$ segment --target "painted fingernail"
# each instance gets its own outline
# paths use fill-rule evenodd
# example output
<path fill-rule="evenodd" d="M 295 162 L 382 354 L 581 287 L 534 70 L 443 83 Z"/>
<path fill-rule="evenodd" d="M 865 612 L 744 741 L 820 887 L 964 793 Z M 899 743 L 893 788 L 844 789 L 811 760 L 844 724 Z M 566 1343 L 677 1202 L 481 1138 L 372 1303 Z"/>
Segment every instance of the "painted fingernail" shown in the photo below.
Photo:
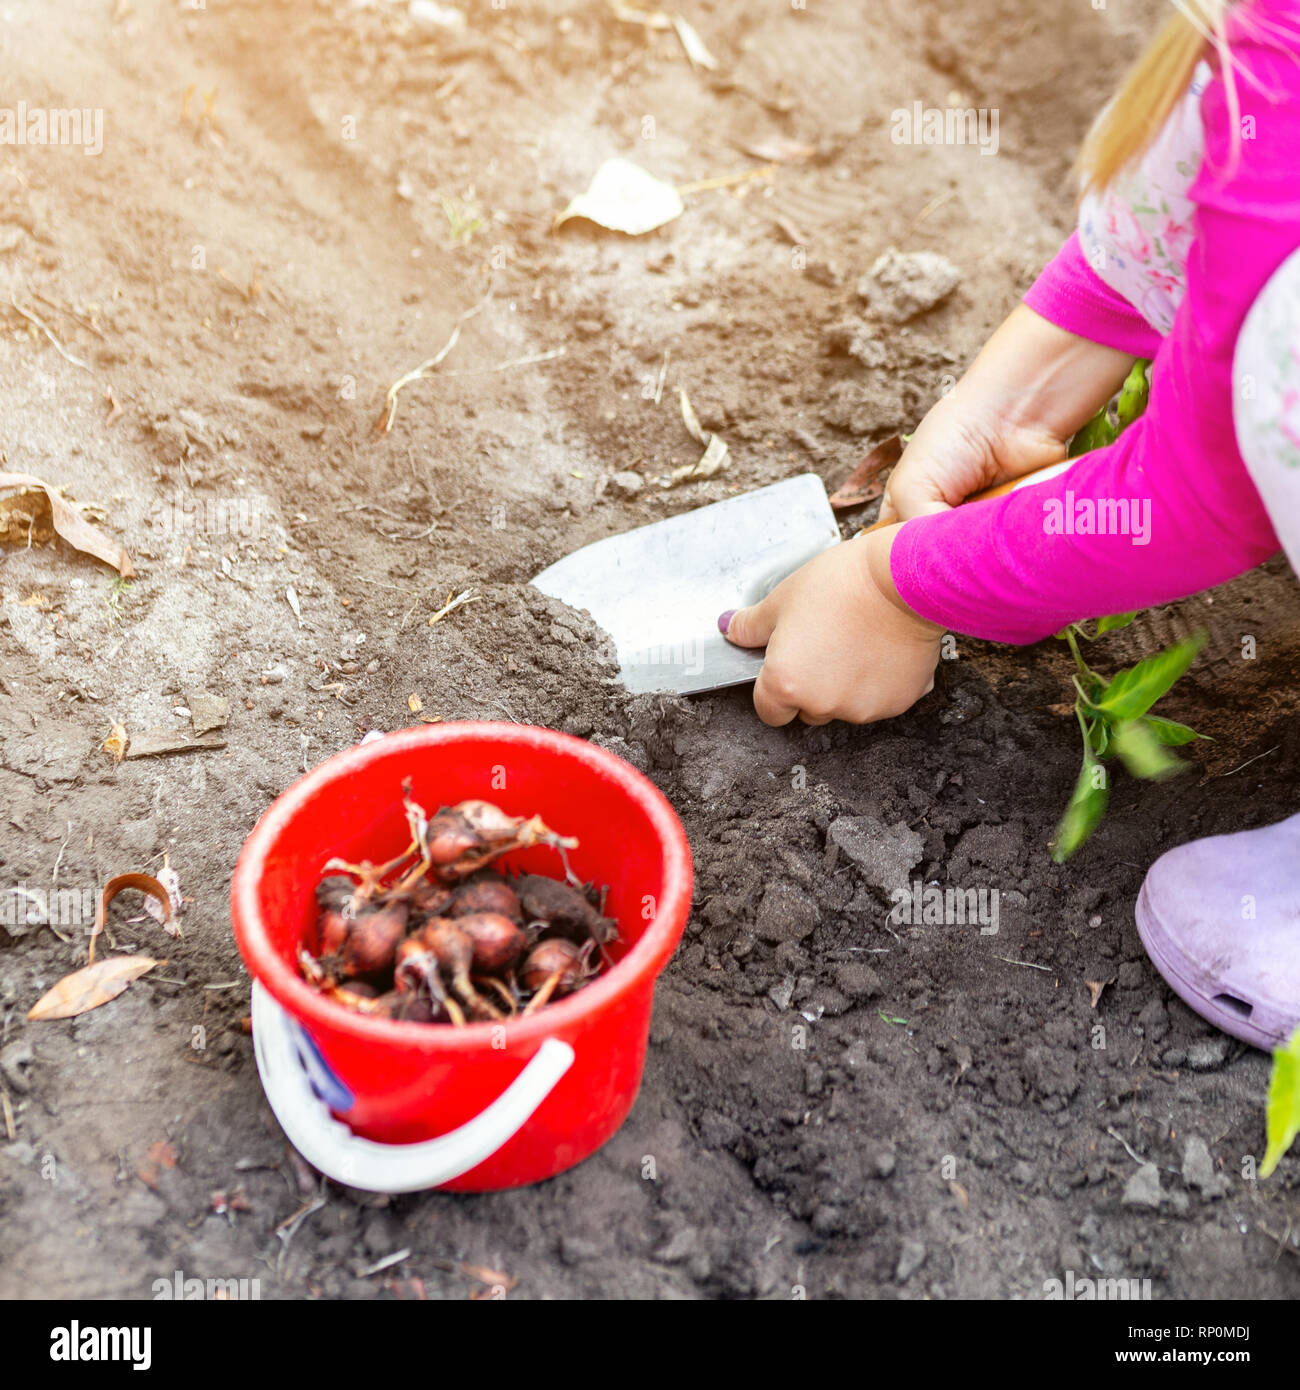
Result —
<path fill-rule="evenodd" d="M 717 622 L 718 628 L 721 633 L 725 635 L 728 631 L 732 618 L 737 610 L 732 609 L 724 612 L 718 617 Z"/>

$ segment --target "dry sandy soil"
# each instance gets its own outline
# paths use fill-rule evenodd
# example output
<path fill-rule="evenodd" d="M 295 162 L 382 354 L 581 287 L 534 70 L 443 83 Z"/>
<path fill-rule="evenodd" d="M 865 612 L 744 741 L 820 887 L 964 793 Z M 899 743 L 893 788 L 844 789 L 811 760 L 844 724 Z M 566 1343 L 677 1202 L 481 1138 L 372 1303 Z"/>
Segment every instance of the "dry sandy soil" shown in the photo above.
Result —
<path fill-rule="evenodd" d="M 673 34 L 619 21 L 597 0 L 474 0 L 462 31 L 417 30 L 395 4 L 6 0 L 0 46 L 5 99 L 104 109 L 104 149 L 0 148 L 0 418 L 7 465 L 66 485 L 136 557 L 131 586 L 61 545 L 0 548 L 0 884 L 80 891 L 170 857 L 189 899 L 180 943 L 113 906 L 112 945 L 170 955 L 167 970 L 75 1022 L 26 1023 L 29 1004 L 84 957 L 86 931 L 19 921 L 0 929 L 1 1074 L 14 1128 L 0 1131 L 1 1294 L 147 1297 L 158 1277 L 260 1278 L 263 1298 L 470 1294 L 460 1260 L 510 1273 L 513 1297 L 1035 1297 L 1064 1272 L 1150 1279 L 1156 1297 L 1297 1297 L 1299 1159 L 1261 1185 L 1241 1176 L 1261 1147 L 1267 1058 L 1216 1034 L 1172 997 L 1143 955 L 1132 921 L 1133 897 L 1153 856 L 1190 836 L 1263 823 L 1298 809 L 1294 581 L 1275 565 L 1114 637 L 1114 662 L 1204 624 L 1212 643 L 1168 708 L 1213 736 L 1179 780 L 1119 786 L 1104 830 L 1064 869 L 1045 850 L 1078 763 L 1059 644 L 1018 652 L 961 641 L 932 695 L 889 727 L 766 730 L 742 690 L 692 699 L 626 696 L 585 620 L 525 587 L 531 574 L 581 543 L 810 468 L 835 485 L 873 442 L 916 421 L 1049 258 L 1071 221 L 1066 169 L 1081 131 L 1149 30 L 1154 4 L 980 3 L 696 0 L 685 9 L 720 61 L 717 73 L 692 70 Z M 369 1197 L 334 1186 L 287 1243 L 275 1231 L 311 1194 L 263 1100 L 247 1035 L 248 985 L 229 931 L 228 884 L 237 849 L 267 804 L 303 770 L 367 732 L 410 724 L 409 693 L 432 715 L 534 721 L 591 738 L 644 768 L 680 810 L 696 851 L 699 896 L 682 947 L 661 982 L 646 1081 L 630 1120 L 602 1153 L 543 1187 L 492 1196 Z M 605 157 L 623 153 L 678 185 L 761 168 L 763 146 L 781 138 L 813 149 L 762 178 L 688 196 L 684 217 L 636 241 L 551 219 Z M 946 253 L 963 279 L 939 309 L 883 335 L 873 366 L 850 354 L 859 278 L 888 246 Z M 1002 892 L 1001 931 L 886 924 L 890 873 Z M 891 144 L 888 112 L 915 101 L 999 109 L 999 153 Z M 201 695 L 225 697 L 232 712 L 213 749 L 115 763 L 99 749 L 111 726 L 181 731 Z M 647 484 L 693 456 L 673 400 L 680 385 L 732 448 L 729 472 L 679 489 Z M 435 351 L 490 290 L 438 375 L 404 391 L 391 434 L 373 432 L 386 385 Z M 828 827 L 844 816 L 878 821 L 874 855 L 828 854 Z M 1160 1169 L 1158 1206 L 1124 1202 L 1140 1158 Z M 445 598 L 472 585 L 482 598 L 429 627 Z M 246 1211 L 214 1212 L 211 1193 L 238 1189 Z M 150 1172 L 150 1148 L 165 1141 L 177 1159 Z M 406 1262 L 372 1276 L 359 1273 L 401 1248 Z M 669 353 L 662 404 L 645 397 Z M 1094 1011 L 1086 981 L 1109 982 Z M 205 522 L 174 525 L 198 501 Z"/>

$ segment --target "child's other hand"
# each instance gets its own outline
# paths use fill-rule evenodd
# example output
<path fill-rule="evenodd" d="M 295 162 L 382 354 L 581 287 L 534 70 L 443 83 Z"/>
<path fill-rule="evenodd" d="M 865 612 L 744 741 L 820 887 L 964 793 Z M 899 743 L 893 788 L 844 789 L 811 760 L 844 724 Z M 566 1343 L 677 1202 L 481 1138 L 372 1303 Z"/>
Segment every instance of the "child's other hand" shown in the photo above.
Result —
<path fill-rule="evenodd" d="M 949 509 L 982 489 L 1023 475 L 1067 457 L 1067 442 L 1041 426 L 1020 425 L 999 416 L 995 411 L 962 397 L 960 386 L 933 406 L 916 430 L 892 472 L 884 493 L 879 514 L 881 522 L 896 522 Z"/>
<path fill-rule="evenodd" d="M 861 724 L 901 714 L 932 688 L 943 629 L 918 616 L 899 600 L 889 572 L 889 552 L 899 527 L 891 527 L 839 544 L 798 569 L 755 606 L 735 611 L 724 628 L 728 639 L 743 647 L 767 646 L 766 658 L 753 692 L 758 717 L 771 726 L 785 725 L 798 717 L 808 724 L 823 725 L 836 718 Z"/>
<path fill-rule="evenodd" d="M 1120 388 L 1134 359 L 1129 355 L 1070 334 L 1021 303 L 995 332 L 956 386 L 929 411 L 906 448 L 887 485 L 879 515 L 887 523 L 950 509 L 977 492 L 1066 458 L 1068 439 Z"/>

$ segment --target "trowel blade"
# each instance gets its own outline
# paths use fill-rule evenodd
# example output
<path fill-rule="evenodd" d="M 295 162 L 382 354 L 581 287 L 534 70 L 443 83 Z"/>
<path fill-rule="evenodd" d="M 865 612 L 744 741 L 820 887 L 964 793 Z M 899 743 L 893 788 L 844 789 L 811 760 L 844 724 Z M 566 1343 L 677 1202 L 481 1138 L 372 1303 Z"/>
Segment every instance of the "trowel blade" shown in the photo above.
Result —
<path fill-rule="evenodd" d="M 820 477 L 809 473 L 593 543 L 550 566 L 531 581 L 542 591 L 588 613 L 610 636 L 617 650 L 621 681 L 630 692 L 671 691 L 688 694 L 754 681 L 763 662 L 762 652 L 736 648 L 719 633 L 716 620 L 722 611 L 751 605 L 766 596 L 789 573 L 842 539 Z"/>

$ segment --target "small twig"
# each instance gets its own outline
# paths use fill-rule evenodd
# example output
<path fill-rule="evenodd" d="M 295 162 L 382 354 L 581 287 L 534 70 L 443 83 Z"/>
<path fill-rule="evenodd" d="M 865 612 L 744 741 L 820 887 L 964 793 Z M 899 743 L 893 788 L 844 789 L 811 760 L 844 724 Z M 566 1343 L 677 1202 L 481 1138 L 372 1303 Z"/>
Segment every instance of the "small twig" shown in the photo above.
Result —
<path fill-rule="evenodd" d="M 492 297 L 493 286 L 490 282 L 487 291 L 478 303 L 462 313 L 456 321 L 449 337 L 440 350 L 431 357 L 401 377 L 388 388 L 385 397 L 385 405 L 376 423 L 376 433 L 383 434 L 390 432 L 394 421 L 398 394 L 405 386 L 423 378 L 438 367 L 453 349 L 458 341 L 463 324 L 482 310 Z"/>
<path fill-rule="evenodd" d="M 1280 1259 L 1282 1253 L 1289 1253 L 1300 1257 L 1300 1249 L 1294 1242 L 1294 1238 L 1290 1221 L 1288 1222 L 1287 1230 L 1282 1237 L 1277 1235 L 1260 1221 L 1259 1228 L 1264 1234 L 1277 1243 L 1277 1251 L 1274 1257 L 1275 1262 Z"/>
<path fill-rule="evenodd" d="M 461 606 L 479 599 L 483 596 L 476 594 L 471 587 L 452 597 L 433 615 L 429 619 L 427 625 L 433 626 L 450 613 Z"/>
<path fill-rule="evenodd" d="M 11 1105 L 7 1090 L 0 1089 L 0 1105 L 3 1109 L 4 1120 L 8 1141 L 13 1142 L 16 1138 L 16 1132 Z"/>
<path fill-rule="evenodd" d="M 1280 745 L 1275 746 L 1258 755 L 1254 756 L 1228 772 L 1216 775 L 1208 780 L 1213 780 L 1234 775 L 1246 767 L 1278 750 Z"/>
<path fill-rule="evenodd" d="M 458 369 L 442 374 L 448 377 L 498 372 L 522 366 L 540 363 L 557 359 L 566 355 L 566 348 L 562 347 L 524 356 L 486 367 L 476 368 Z"/>
<path fill-rule="evenodd" d="M 72 833 L 72 822 L 69 820 L 67 833 L 61 843 L 54 867 L 52 873 L 52 882 L 57 883 L 57 878 L 66 845 Z"/>
<path fill-rule="evenodd" d="M 402 1262 L 410 1257 L 411 1253 L 410 1248 L 403 1248 L 377 1261 L 372 1265 L 357 1271 L 357 1277 L 366 1278 Z"/>
<path fill-rule="evenodd" d="M 11 290 L 10 301 L 14 309 L 22 316 L 40 329 L 63 358 L 93 375 L 95 370 L 85 362 L 66 350 L 45 322 L 33 313 L 22 308 L 17 302 Z"/>
<path fill-rule="evenodd" d="M 59 303 L 50 299 L 38 291 L 32 291 L 33 298 L 39 300 L 51 308 L 68 315 L 102 340 L 106 340 L 106 335 L 91 318 L 86 317 L 70 307 Z"/>
<path fill-rule="evenodd" d="M 761 178 L 771 180 L 776 171 L 776 165 L 770 163 L 757 168 L 734 174 L 715 177 L 677 186 L 676 192 L 681 196 L 724 188 Z"/>
<path fill-rule="evenodd" d="M 909 233 L 941 206 L 955 196 L 955 191 L 949 190 L 931 200 L 908 226 Z"/>
<path fill-rule="evenodd" d="M 1139 1165 L 1143 1165 L 1150 1161 L 1139 1156 L 1123 1137 L 1112 1127 L 1108 1126 L 1106 1130 L 1107 1134 L 1120 1143 L 1130 1157 Z"/>
<path fill-rule="evenodd" d="M 1018 966 L 1035 969 L 1047 973 L 1052 973 L 1052 967 L 1014 959 L 1009 957 L 996 956 L 995 959 Z"/>
<path fill-rule="evenodd" d="M 289 1244 L 297 1230 L 305 1219 L 326 1205 L 325 1197 L 317 1196 L 307 1203 L 296 1212 L 275 1227 L 275 1231 L 284 1244 L 282 1249 L 287 1250 Z"/>

